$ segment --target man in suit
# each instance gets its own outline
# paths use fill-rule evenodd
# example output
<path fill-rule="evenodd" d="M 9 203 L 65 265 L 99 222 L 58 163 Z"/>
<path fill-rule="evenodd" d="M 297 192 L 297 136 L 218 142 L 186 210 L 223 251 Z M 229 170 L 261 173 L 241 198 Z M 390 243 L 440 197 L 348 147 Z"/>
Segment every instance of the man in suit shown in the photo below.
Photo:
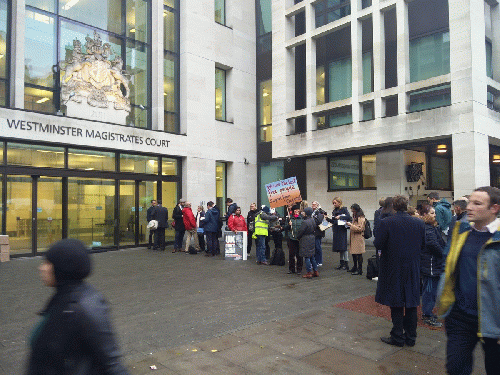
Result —
<path fill-rule="evenodd" d="M 155 247 L 152 249 L 158 250 L 165 251 L 165 229 L 168 228 L 168 209 L 162 206 L 160 201 L 158 201 L 158 205 L 155 208 L 154 212 L 153 219 L 158 221 L 158 227 L 156 231 L 155 242 Z"/>
<path fill-rule="evenodd" d="M 400 347 L 406 345 L 411 347 L 415 345 L 417 333 L 417 307 L 420 303 L 420 254 L 425 245 L 425 225 L 422 220 L 411 216 L 407 213 L 408 199 L 409 198 L 400 195 L 393 197 L 393 207 L 396 213 L 380 221 L 374 243 L 376 249 L 381 251 L 379 276 L 375 301 L 383 305 L 390 306 L 393 326 L 389 337 L 381 337 L 381 342 Z"/>
<path fill-rule="evenodd" d="M 182 251 L 183 240 L 185 232 L 185 228 L 183 220 L 183 215 L 182 211 L 184 207 L 185 203 L 185 199 L 180 199 L 177 206 L 173 210 L 172 218 L 174 219 L 175 225 L 174 227 L 175 231 L 174 247 L 173 252 L 174 253 L 177 251 Z"/>
<path fill-rule="evenodd" d="M 157 205 L 157 201 L 155 200 L 151 200 L 151 205 L 147 210 L 147 220 L 148 224 L 152 219 L 153 221 L 153 214 L 154 210 Z M 148 249 L 151 249 L 153 246 L 153 238 L 156 237 L 156 230 L 154 229 L 150 229 L 149 234 Z"/>

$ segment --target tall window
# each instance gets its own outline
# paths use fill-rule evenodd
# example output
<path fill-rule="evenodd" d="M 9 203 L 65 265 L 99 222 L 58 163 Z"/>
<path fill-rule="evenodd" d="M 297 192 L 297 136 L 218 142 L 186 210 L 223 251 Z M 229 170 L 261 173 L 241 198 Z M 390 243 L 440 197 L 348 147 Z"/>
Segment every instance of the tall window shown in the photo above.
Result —
<path fill-rule="evenodd" d="M 226 184 L 226 163 L 221 162 L 217 162 L 216 165 L 216 204 L 220 210 L 222 216 L 226 210 L 226 206 L 225 202 L 227 197 Z"/>
<path fill-rule="evenodd" d="M 351 97 L 352 93 L 352 68 L 351 57 L 345 59 L 334 61 L 329 64 L 329 101 L 332 102 L 339 100 L 345 99 Z"/>
<path fill-rule="evenodd" d="M 144 128 L 150 127 L 150 37 L 151 2 L 146 0 L 107 0 L 95 1 L 53 0 L 26 0 L 25 57 L 25 109 L 49 113 L 53 113 L 60 109 L 64 111 L 64 106 L 60 99 L 60 83 L 59 62 L 72 59 L 73 52 L 73 42 L 75 38 L 82 42 L 82 51 L 85 52 L 85 37 L 93 38 L 94 30 L 100 35 L 103 44 L 108 42 L 111 47 L 110 61 L 119 56 L 124 62 L 123 68 L 130 76 L 130 98 L 132 110 L 127 119 L 127 125 Z"/>
<path fill-rule="evenodd" d="M 337 20 L 346 16 L 350 15 L 351 11 L 350 4 L 350 0 L 323 0 L 316 3 L 315 7 L 316 21 L 316 27 L 320 27 L 329 23 Z"/>
<path fill-rule="evenodd" d="M 493 72 L 492 57 L 493 53 L 492 52 L 492 44 L 490 41 L 486 40 L 485 44 L 486 52 L 486 75 L 491 78 L 493 78 Z"/>
<path fill-rule="evenodd" d="M 222 121 L 226 121 L 226 71 L 221 69 L 216 68 L 215 71 L 215 119 Z"/>
<path fill-rule="evenodd" d="M 0 106 L 7 106 L 8 88 L 8 63 L 9 59 L 8 52 L 8 46 L 7 46 L 9 38 L 8 33 L 8 16 L 9 10 L 7 0 L 0 0 Z"/>
<path fill-rule="evenodd" d="M 260 137 L 260 142 L 268 142 L 272 141 L 272 80 L 268 80 L 259 83 L 259 115 Z"/>
<path fill-rule="evenodd" d="M 215 10 L 215 15 L 214 13 L 215 21 L 216 22 L 220 24 L 225 25 L 226 25 L 225 8 L 225 0 L 214 0 Z"/>
<path fill-rule="evenodd" d="M 373 154 L 369 155 L 357 155 L 337 157 L 332 157 L 328 159 L 329 171 L 329 191 L 342 190 L 365 189 L 371 189 L 376 188 L 376 155 Z"/>
<path fill-rule="evenodd" d="M 164 25 L 164 109 L 164 127 L 166 132 L 178 133 L 179 129 L 179 118 L 178 114 L 179 108 L 179 32 L 178 34 L 179 16 L 178 7 L 176 4 L 177 0 L 164 0 L 164 11 L 163 15 Z"/>

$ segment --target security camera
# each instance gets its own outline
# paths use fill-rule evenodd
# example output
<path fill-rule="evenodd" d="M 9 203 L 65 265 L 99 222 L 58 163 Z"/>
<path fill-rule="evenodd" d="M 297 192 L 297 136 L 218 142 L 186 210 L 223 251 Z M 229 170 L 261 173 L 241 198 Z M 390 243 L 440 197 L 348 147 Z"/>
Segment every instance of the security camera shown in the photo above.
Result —
<path fill-rule="evenodd" d="M 286 160 L 289 164 L 291 162 L 291 158 L 288 157 Z"/>

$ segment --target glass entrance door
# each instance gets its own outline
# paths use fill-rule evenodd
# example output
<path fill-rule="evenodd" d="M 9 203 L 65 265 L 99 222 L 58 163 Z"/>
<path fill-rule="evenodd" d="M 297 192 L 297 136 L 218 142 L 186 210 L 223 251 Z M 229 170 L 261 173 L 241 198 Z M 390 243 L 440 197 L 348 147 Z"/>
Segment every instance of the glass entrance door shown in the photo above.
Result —
<path fill-rule="evenodd" d="M 46 251 L 51 244 L 62 238 L 62 178 L 40 177 L 37 181 L 37 200 L 36 209 L 37 213 L 36 228 L 37 251 L 40 252 Z"/>
<path fill-rule="evenodd" d="M 24 254 L 32 252 L 32 225 L 33 217 L 32 194 L 32 176 L 27 176 L 7 175 L 6 229 L 6 233 L 9 237 L 11 254 Z"/>
<path fill-rule="evenodd" d="M 137 209 L 136 205 L 135 192 L 135 181 L 120 181 L 119 226 L 119 246 L 134 245 L 136 244 L 136 215 Z"/>

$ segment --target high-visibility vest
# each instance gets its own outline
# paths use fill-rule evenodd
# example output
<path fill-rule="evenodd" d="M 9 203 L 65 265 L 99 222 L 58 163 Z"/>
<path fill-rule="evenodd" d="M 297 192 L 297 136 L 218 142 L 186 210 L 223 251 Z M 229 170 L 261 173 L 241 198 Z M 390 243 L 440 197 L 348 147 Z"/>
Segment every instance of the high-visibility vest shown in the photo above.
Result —
<path fill-rule="evenodd" d="M 268 236 L 268 226 L 269 226 L 268 222 L 264 220 L 261 218 L 261 214 L 260 213 L 256 216 L 255 221 L 255 229 L 254 233 L 255 235 L 259 235 Z"/>

